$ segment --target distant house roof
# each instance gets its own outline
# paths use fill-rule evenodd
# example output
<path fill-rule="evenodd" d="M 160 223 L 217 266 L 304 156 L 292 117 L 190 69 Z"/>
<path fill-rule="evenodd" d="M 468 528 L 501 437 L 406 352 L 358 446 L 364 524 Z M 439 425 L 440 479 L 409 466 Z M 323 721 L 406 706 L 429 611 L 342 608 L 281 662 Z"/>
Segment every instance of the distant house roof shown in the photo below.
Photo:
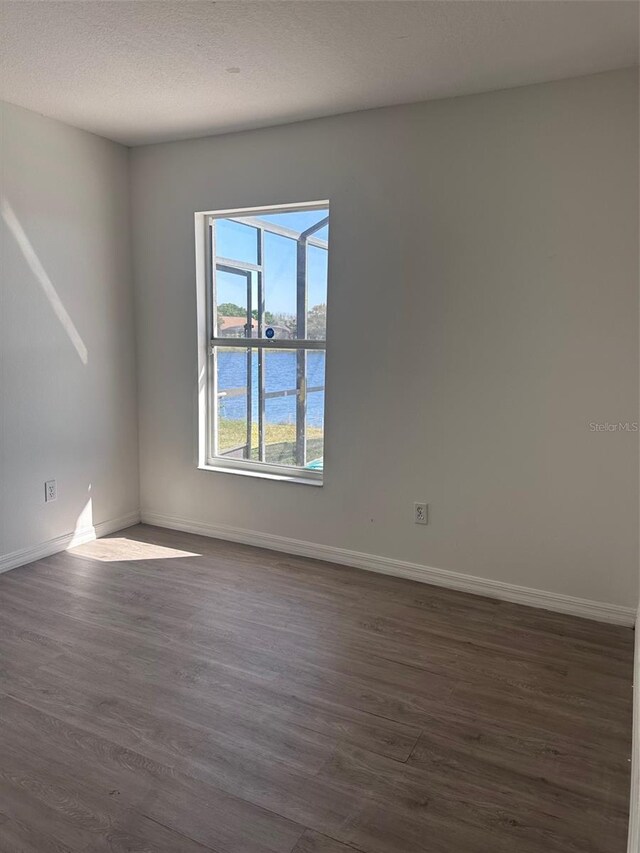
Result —
<path fill-rule="evenodd" d="M 218 332 L 221 337 L 244 337 L 247 321 L 246 316 L 222 316 L 218 315 Z M 274 330 L 277 337 L 281 339 L 290 339 L 292 336 L 290 329 L 283 325 L 272 324 L 271 326 Z M 251 337 L 257 337 L 257 320 L 251 320 Z"/>
<path fill-rule="evenodd" d="M 218 316 L 218 332 L 221 337 L 242 338 L 247 337 L 246 330 L 247 319 L 246 316 Z M 257 337 L 257 321 L 251 321 L 251 337 Z"/>
<path fill-rule="evenodd" d="M 239 326 L 244 327 L 247 321 L 245 316 L 222 316 L 218 315 L 218 327 L 220 331 L 233 327 Z M 252 321 L 252 328 L 257 328 L 257 321 Z"/>

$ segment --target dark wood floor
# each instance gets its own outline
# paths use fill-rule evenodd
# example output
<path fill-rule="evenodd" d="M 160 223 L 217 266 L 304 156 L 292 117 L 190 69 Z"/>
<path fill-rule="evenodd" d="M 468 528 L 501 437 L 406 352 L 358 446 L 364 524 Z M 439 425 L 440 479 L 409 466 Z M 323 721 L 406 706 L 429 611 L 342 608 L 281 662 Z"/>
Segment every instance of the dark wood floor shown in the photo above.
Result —
<path fill-rule="evenodd" d="M 0 576 L 0 850 L 4 853 L 127 851 L 134 853 L 355 853 L 624 853 L 626 836 L 631 722 L 632 631 L 309 560 L 144 526 L 140 526 Z"/>

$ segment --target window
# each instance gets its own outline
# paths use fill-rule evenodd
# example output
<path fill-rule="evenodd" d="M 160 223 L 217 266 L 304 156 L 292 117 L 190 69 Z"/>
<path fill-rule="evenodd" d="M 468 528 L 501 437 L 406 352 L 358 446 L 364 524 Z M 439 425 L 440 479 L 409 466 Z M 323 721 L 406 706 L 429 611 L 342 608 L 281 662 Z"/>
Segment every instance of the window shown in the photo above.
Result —
<path fill-rule="evenodd" d="M 206 323 L 200 322 L 200 337 L 205 351 L 200 360 L 201 387 L 200 392 L 200 466 L 322 484 L 324 461 L 324 413 L 329 214 L 328 201 L 277 208 L 196 214 L 197 236 L 201 282 L 205 284 L 204 298 L 199 284 L 199 309 L 206 312 Z"/>

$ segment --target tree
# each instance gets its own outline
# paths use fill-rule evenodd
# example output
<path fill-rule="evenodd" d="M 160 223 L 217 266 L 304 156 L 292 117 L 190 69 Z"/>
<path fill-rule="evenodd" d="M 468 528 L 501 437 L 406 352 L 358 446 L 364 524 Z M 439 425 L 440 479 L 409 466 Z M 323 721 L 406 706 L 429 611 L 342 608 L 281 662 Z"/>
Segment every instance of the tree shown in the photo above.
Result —
<path fill-rule="evenodd" d="M 307 339 L 319 340 L 324 339 L 326 335 L 326 304 L 322 303 L 314 306 L 308 311 L 307 320 Z"/>
<path fill-rule="evenodd" d="M 324 339 L 326 332 L 326 303 L 313 306 L 308 312 L 307 319 L 307 338 L 313 340 Z M 284 313 L 273 313 L 269 311 L 264 311 L 264 324 L 281 326 L 288 329 L 295 336 L 297 323 L 295 315 Z M 217 306 L 218 316 L 235 317 L 246 317 L 246 309 L 234 303 L 228 302 Z M 258 320 L 258 310 L 254 308 L 251 313 L 253 320 Z"/>
<path fill-rule="evenodd" d="M 273 318 L 273 325 L 281 326 L 289 330 L 293 336 L 295 335 L 296 325 L 296 319 L 294 315 L 283 313 L 276 313 Z"/>
<path fill-rule="evenodd" d="M 218 306 L 217 310 L 218 316 L 235 317 L 246 317 L 246 308 L 231 302 L 227 302 Z M 264 311 L 264 323 L 270 325 L 275 323 L 276 321 L 275 315 L 269 311 Z M 258 320 L 258 310 L 253 308 L 251 315 L 254 320 Z"/>
<path fill-rule="evenodd" d="M 219 316 L 241 317 L 246 315 L 246 309 L 234 303 L 226 302 L 228 303 L 223 303 L 217 307 L 217 312 Z"/>
<path fill-rule="evenodd" d="M 274 324 L 275 320 L 275 316 L 269 311 L 265 310 L 263 314 L 263 323 L 270 325 Z M 253 308 L 252 315 L 253 319 L 258 320 L 258 310 Z"/>

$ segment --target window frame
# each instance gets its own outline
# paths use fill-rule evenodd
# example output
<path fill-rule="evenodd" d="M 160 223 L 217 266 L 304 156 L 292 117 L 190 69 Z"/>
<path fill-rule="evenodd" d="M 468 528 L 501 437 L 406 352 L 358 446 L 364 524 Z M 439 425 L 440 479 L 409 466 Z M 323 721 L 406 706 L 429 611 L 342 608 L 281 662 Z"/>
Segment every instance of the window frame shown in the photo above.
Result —
<path fill-rule="evenodd" d="M 296 465 L 282 465 L 243 458 L 233 458 L 216 455 L 216 438 L 218 434 L 217 379 L 217 347 L 229 347 L 247 353 L 257 350 L 261 355 L 259 359 L 259 377 L 262 372 L 262 354 L 269 351 L 295 350 L 300 351 L 320 350 L 327 352 L 326 330 L 324 340 L 303 338 L 281 339 L 261 337 L 232 338 L 214 334 L 216 321 L 215 298 L 215 268 L 220 266 L 240 275 L 246 275 L 248 270 L 255 271 L 258 277 L 258 293 L 262 292 L 264 240 L 259 240 L 257 264 L 231 261 L 225 257 L 216 258 L 213 223 L 218 219 L 231 218 L 255 226 L 250 220 L 269 214 L 321 210 L 330 210 L 329 200 L 283 205 L 199 212 L 195 214 L 197 307 L 198 321 L 198 467 L 202 469 L 318 486 L 323 486 L 324 470 L 319 471 Z M 268 231 L 294 239 L 292 231 L 284 226 L 269 223 Z M 305 251 L 316 242 L 312 233 L 306 241 Z M 307 390 L 305 384 L 303 405 L 306 416 L 306 398 Z M 259 419 L 263 417 L 263 403 L 259 408 Z M 297 379 L 295 396 L 300 399 Z M 323 435 L 323 461 L 326 459 Z M 264 434 L 259 427 L 259 434 L 264 442 Z M 260 336 L 264 330 L 258 327 L 257 332 Z M 305 305 L 304 323 L 306 328 L 306 309 Z M 303 362 L 306 376 L 306 357 Z M 246 313 L 250 317 L 250 303 Z M 303 435 L 307 423 L 303 421 Z M 251 392 L 248 384 L 248 402 Z"/>

